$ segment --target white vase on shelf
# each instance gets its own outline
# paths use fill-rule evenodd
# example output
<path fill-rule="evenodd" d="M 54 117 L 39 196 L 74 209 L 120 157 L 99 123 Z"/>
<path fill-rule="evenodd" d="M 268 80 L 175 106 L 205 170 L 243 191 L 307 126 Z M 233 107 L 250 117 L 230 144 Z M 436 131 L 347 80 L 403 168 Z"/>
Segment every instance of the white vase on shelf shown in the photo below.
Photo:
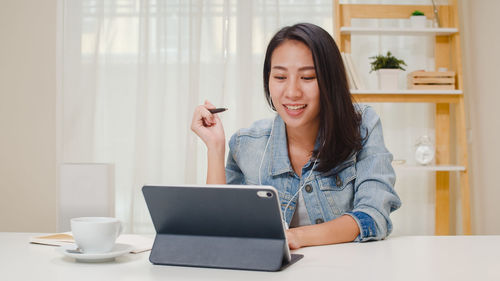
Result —
<path fill-rule="evenodd" d="M 379 89 L 382 90 L 397 90 L 398 88 L 398 77 L 401 70 L 399 69 L 380 69 L 376 71 L 378 76 L 378 81 Z"/>
<path fill-rule="evenodd" d="M 415 159 L 418 164 L 422 165 L 426 165 L 430 164 L 433 160 L 435 154 L 434 147 L 430 138 L 431 137 L 425 136 L 421 136 L 417 141 L 417 143 L 415 149 Z"/>
<path fill-rule="evenodd" d="M 411 27 L 414 28 L 426 28 L 427 19 L 425 15 L 421 15 L 417 16 L 412 16 L 410 17 Z"/>

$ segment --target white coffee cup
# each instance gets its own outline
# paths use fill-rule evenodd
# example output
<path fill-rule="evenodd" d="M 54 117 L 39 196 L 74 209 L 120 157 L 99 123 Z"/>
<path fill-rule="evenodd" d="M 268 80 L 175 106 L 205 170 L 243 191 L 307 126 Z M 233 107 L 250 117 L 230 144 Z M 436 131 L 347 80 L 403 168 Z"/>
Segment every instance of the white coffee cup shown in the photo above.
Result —
<path fill-rule="evenodd" d="M 122 232 L 122 224 L 118 219 L 110 217 L 81 217 L 71 219 L 71 230 L 76 243 L 81 250 L 85 253 L 93 254 L 110 252 L 115 244 L 116 239 Z"/>

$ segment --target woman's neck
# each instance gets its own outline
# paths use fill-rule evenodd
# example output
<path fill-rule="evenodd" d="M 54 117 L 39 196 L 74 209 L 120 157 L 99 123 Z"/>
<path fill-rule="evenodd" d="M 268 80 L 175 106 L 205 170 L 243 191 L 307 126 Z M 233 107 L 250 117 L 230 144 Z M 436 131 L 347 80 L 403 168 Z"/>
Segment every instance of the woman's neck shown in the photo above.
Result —
<path fill-rule="evenodd" d="M 287 140 L 289 148 L 293 147 L 311 152 L 314 148 L 317 136 L 319 129 L 319 124 L 315 124 L 302 128 L 291 128 L 287 127 Z"/>
<path fill-rule="evenodd" d="M 287 127 L 287 133 L 288 153 L 291 165 L 296 174 L 300 177 L 302 174 L 302 169 L 304 166 L 311 158 L 319 128 L 319 126 L 312 125 L 302 128 L 291 128 Z"/>

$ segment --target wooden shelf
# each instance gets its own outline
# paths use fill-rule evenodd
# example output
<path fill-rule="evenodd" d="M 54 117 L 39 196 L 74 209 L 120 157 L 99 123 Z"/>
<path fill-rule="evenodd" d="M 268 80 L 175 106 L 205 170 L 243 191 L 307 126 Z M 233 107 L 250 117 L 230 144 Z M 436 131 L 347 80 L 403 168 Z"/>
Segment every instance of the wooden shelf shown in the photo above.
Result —
<path fill-rule="evenodd" d="M 363 90 L 355 89 L 357 90 L 352 89 L 354 90 L 350 90 L 351 94 L 359 94 L 376 95 L 380 94 L 403 95 L 452 95 L 463 94 L 463 90 L 380 90 L 376 89 L 370 90 Z"/>
<path fill-rule="evenodd" d="M 458 0 L 448 0 L 448 5 L 437 6 L 440 25 L 447 28 L 375 27 L 352 27 L 352 19 L 399 19 L 408 20 L 409 15 L 416 10 L 422 11 L 431 19 L 435 17 L 433 5 L 359 4 L 340 3 L 340 0 L 334 0 L 335 6 L 334 36 L 341 52 L 351 53 L 352 35 L 383 35 L 407 37 L 412 36 L 434 36 L 434 47 L 435 69 L 446 68 L 452 70 L 456 73 L 455 86 L 457 90 L 441 91 L 417 90 L 398 90 L 390 91 L 374 89 L 360 90 L 352 90 L 353 102 L 396 103 L 435 103 L 435 131 L 436 163 L 450 163 L 454 152 L 450 147 L 453 140 L 461 151 L 456 153 L 457 165 L 436 165 L 424 166 L 395 164 L 394 168 L 398 171 L 427 172 L 434 172 L 436 175 L 435 235 L 450 235 L 450 172 L 459 172 L 462 218 L 462 228 L 464 234 L 471 234 L 470 197 L 470 192 L 467 163 L 467 148 L 465 106 L 463 84 L 458 9 Z M 454 124 L 456 130 L 451 129 Z"/>
<path fill-rule="evenodd" d="M 463 90 L 350 90 L 356 102 L 381 102 L 404 103 L 458 103 L 463 94 Z"/>
<path fill-rule="evenodd" d="M 463 166 L 455 165 L 424 165 L 426 166 L 420 165 L 416 165 L 398 164 L 394 164 L 393 167 L 395 170 L 404 171 L 434 171 L 432 172 L 439 171 L 464 171 L 467 169 Z"/>
<path fill-rule="evenodd" d="M 383 28 L 361 27 L 350 27 L 344 26 L 340 28 L 340 34 L 349 34 L 370 35 L 374 35 L 378 34 L 383 35 L 432 35 L 445 36 L 453 34 L 458 32 L 458 28 Z"/>

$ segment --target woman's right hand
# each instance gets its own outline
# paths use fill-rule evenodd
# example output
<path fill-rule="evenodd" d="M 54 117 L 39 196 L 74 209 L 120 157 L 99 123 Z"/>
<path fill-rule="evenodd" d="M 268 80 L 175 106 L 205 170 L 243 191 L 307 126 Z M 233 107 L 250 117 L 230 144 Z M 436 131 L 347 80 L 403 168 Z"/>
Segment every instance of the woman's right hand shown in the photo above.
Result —
<path fill-rule="evenodd" d="M 217 114 L 213 114 L 207 109 L 212 109 L 216 107 L 206 100 L 205 103 L 202 105 L 197 106 L 194 112 L 191 126 L 191 130 L 198 135 L 207 146 L 208 150 L 212 149 L 225 148 L 225 135 L 222 123 Z"/>

